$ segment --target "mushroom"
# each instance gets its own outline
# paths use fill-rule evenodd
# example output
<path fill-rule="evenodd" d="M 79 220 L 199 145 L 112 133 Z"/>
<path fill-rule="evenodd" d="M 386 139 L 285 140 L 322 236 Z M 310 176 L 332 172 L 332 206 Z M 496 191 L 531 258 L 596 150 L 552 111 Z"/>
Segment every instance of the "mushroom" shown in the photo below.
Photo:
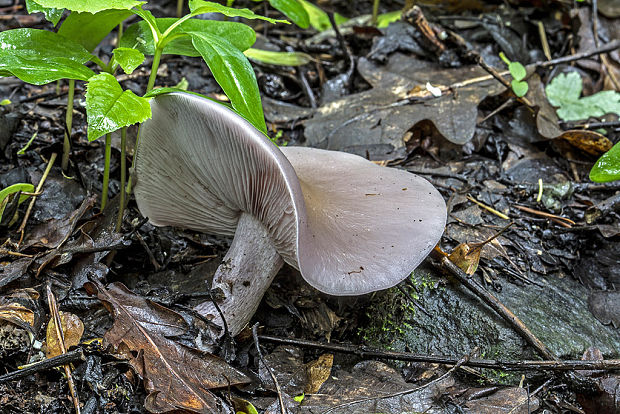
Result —
<path fill-rule="evenodd" d="M 234 236 L 231 246 L 213 279 L 212 288 L 219 291 L 217 302 L 232 335 L 236 335 L 247 324 L 257 308 L 263 295 L 284 262 L 297 269 L 309 284 L 324 293 L 341 296 L 359 295 L 392 287 L 406 278 L 429 253 L 441 237 L 446 221 L 446 205 L 438 191 L 425 179 L 402 170 L 378 166 L 363 158 L 348 153 L 301 147 L 277 147 L 265 136 L 232 110 L 211 100 L 187 93 L 169 93 L 151 100 L 152 118 L 142 124 L 135 165 L 135 196 L 140 212 L 156 226 L 176 226 L 217 235 Z M 212 302 L 208 301 L 198 305 L 194 310 L 223 327 L 220 315 Z"/>

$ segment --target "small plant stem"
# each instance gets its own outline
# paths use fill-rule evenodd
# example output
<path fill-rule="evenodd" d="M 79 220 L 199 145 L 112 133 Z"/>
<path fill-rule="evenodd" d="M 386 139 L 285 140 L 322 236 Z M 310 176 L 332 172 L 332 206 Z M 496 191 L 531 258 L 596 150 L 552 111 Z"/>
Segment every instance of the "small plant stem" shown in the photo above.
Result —
<path fill-rule="evenodd" d="M 373 5 L 372 13 L 372 17 L 371 22 L 372 26 L 376 26 L 377 25 L 378 17 L 378 12 L 380 1 L 381 0 L 374 0 Z"/>
<path fill-rule="evenodd" d="M 120 41 L 123 35 L 123 22 L 119 23 L 117 33 L 117 42 L 116 46 L 119 47 L 120 47 Z"/>
<path fill-rule="evenodd" d="M 126 138 L 127 128 L 123 127 L 121 130 L 121 152 L 120 169 L 121 167 L 120 178 L 121 181 L 120 186 L 120 204 L 118 216 L 116 226 L 116 231 L 120 233 L 125 206 L 126 192 Z"/>
<path fill-rule="evenodd" d="M 94 55 L 90 55 L 91 61 L 92 61 L 98 65 L 103 71 L 110 73 L 112 73 L 112 69 L 111 64 L 107 64 L 101 60 L 101 59 Z"/>
<path fill-rule="evenodd" d="M 37 197 L 35 194 L 31 199 L 21 224 L 18 230 L 20 234 L 20 239 L 18 245 L 20 245 L 23 239 L 24 234 L 24 230 L 35 203 Z M 57 153 L 52 153 L 52 154 L 45 170 L 35 190 L 35 193 L 40 193 L 43 186 L 46 180 L 57 157 Z"/>
<path fill-rule="evenodd" d="M 150 74 L 146 92 L 147 92 L 151 91 L 155 83 L 158 68 L 163 50 L 163 47 L 158 46 L 155 51 L 151 68 L 151 72 Z"/>
<path fill-rule="evenodd" d="M 105 150 L 103 184 L 102 191 L 101 206 L 101 210 L 103 210 L 107 204 L 108 196 L 109 179 L 110 171 L 111 146 L 111 133 L 107 133 L 105 139 Z"/>
<path fill-rule="evenodd" d="M 177 0 L 177 5 L 176 14 L 177 18 L 180 18 L 182 14 L 183 8 L 183 6 L 184 0 Z"/>
<path fill-rule="evenodd" d="M 63 149 L 63 153 L 61 165 L 62 170 L 66 172 L 68 168 L 70 151 L 71 149 L 70 135 L 69 135 L 72 128 L 72 117 L 74 96 L 75 86 L 75 80 L 71 79 L 69 82 L 67 99 L 66 118 L 65 117 L 66 124 L 66 128 L 64 134 Z"/>

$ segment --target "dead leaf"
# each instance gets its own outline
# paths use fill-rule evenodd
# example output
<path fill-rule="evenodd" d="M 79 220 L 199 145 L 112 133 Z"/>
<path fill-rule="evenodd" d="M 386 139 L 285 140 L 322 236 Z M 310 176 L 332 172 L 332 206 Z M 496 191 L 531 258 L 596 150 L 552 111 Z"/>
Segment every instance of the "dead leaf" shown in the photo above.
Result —
<path fill-rule="evenodd" d="M 32 258 L 22 258 L 6 264 L 3 263 L 0 267 L 0 288 L 1 288 L 25 275 L 29 267 L 35 259 Z"/>
<path fill-rule="evenodd" d="M 372 159 L 394 159 L 406 155 L 404 139 L 405 133 L 417 123 L 424 120 L 432 121 L 439 133 L 451 142 L 462 145 L 471 139 L 475 131 L 478 103 L 488 96 L 501 92 L 505 87 L 494 80 L 488 80 L 457 88 L 453 93 L 444 93 L 441 97 L 407 101 L 412 96 L 411 91 L 418 90 L 414 97 L 430 95 L 424 86 L 428 81 L 435 86 L 444 86 L 485 77 L 486 73 L 476 66 L 454 69 L 442 69 L 437 65 L 398 53 L 390 56 L 388 64 L 382 67 L 366 59 L 359 59 L 358 71 L 374 88 L 327 103 L 320 107 L 312 118 L 306 122 L 305 133 L 309 146 L 345 151 L 365 156 L 368 148 Z"/>
<path fill-rule="evenodd" d="M 575 147 L 595 156 L 599 156 L 613 147 L 613 143 L 606 137 L 598 132 L 586 130 L 570 130 L 562 133 L 559 138 L 561 138 L 567 141 Z"/>
<path fill-rule="evenodd" d="M 74 314 L 66 312 L 59 312 L 61 323 L 61 329 L 63 337 L 64 347 L 67 351 L 70 347 L 79 345 L 81 339 L 84 331 L 84 325 L 78 316 Z M 62 348 L 57 335 L 56 326 L 54 318 L 51 318 L 47 326 L 46 335 L 46 346 L 47 344 L 46 355 L 48 359 L 62 354 Z"/>
<path fill-rule="evenodd" d="M 535 397 L 530 397 L 526 389 L 517 387 L 501 389 L 488 396 L 467 402 L 466 405 L 470 412 L 480 414 L 499 414 L 504 413 L 509 414 L 528 414 L 535 411 L 539 408 L 539 400 Z"/>
<path fill-rule="evenodd" d="M 620 291 L 593 291 L 588 298 L 588 307 L 591 313 L 602 323 L 606 325 L 611 323 L 616 329 L 620 328 Z"/>
<path fill-rule="evenodd" d="M 100 284 L 88 283 L 87 287 L 89 291 L 96 291 L 98 297 L 114 317 L 113 327 L 104 335 L 104 346 L 128 359 L 131 366 L 144 380 L 144 385 L 149 394 L 144 405 L 151 412 L 160 413 L 178 410 L 184 410 L 195 413 L 230 413 L 230 409 L 225 403 L 208 390 L 246 383 L 250 380 L 242 373 L 231 367 L 218 357 L 181 345 L 172 338 L 188 331 L 187 323 L 180 314 L 134 294 L 120 283 L 113 283 L 106 288 Z"/>
<path fill-rule="evenodd" d="M 330 376 L 333 363 L 333 354 L 323 354 L 316 360 L 306 364 L 306 372 L 307 382 L 303 393 L 310 394 L 317 393 L 323 384 Z"/>
<path fill-rule="evenodd" d="M 51 249 L 57 248 L 67 240 L 74 230 L 78 220 L 83 216 L 85 212 L 94 206 L 96 199 L 96 195 L 91 196 L 91 197 L 84 199 L 79 208 L 74 211 L 64 218 L 59 220 L 55 219 L 51 219 L 35 227 L 20 246 L 21 250 L 34 246 L 39 247 L 43 247 Z"/>

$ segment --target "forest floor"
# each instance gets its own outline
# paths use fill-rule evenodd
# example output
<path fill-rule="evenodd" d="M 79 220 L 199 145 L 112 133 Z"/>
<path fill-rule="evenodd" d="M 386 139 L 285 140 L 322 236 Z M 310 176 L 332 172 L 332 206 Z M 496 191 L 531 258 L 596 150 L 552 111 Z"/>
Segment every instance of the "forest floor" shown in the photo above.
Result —
<path fill-rule="evenodd" d="M 576 73 L 582 84 L 573 100 L 605 90 L 619 90 L 620 56 L 618 45 L 599 55 L 592 52 L 620 38 L 620 9 L 615 1 L 420 2 L 420 8 L 383 28 L 370 25 L 371 1 L 318 1 L 320 7 L 351 19 L 334 31 L 252 23 L 258 35 L 256 47 L 269 50 L 305 52 L 313 59 L 302 66 L 276 66 L 253 60 L 270 137 L 279 145 L 301 145 L 354 153 L 386 167 L 403 169 L 427 178 L 442 194 L 448 207 L 448 224 L 439 245 L 447 255 L 468 246 L 474 253 L 455 261 L 476 271 L 470 277 L 445 265 L 438 255 L 427 260 L 400 286 L 360 297 L 339 298 L 325 295 L 309 286 L 295 269 L 285 265 L 266 294 L 248 329 L 218 345 L 214 356 L 195 349 L 202 332 L 190 308 L 209 297 L 209 282 L 232 240 L 175 228 L 156 227 L 145 221 L 131 199 L 119 233 L 114 230 L 120 184 L 120 136 L 113 135 L 109 206 L 99 211 L 104 159 L 104 140 L 87 141 L 83 84 L 77 82 L 73 119 L 71 165 L 66 174 L 50 160 L 62 153 L 67 84 L 28 85 L 13 77 L 0 78 L 0 115 L 0 190 L 16 183 L 43 184 L 31 212 L 26 201 L 17 208 L 17 220 L 2 219 L 0 226 L 0 413 L 72 413 L 77 400 L 83 413 L 203 412 L 334 413 L 620 413 L 620 377 L 611 368 L 620 368 L 620 183 L 592 183 L 588 174 L 596 159 L 620 139 L 619 112 L 564 122 L 546 97 L 553 79 Z M 220 99 L 225 97 L 202 59 L 164 54 L 156 86 L 186 85 L 187 89 Z M 28 14 L 21 4 L 0 0 L 0 31 L 23 27 L 53 29 L 41 14 Z M 122 343 L 135 320 L 150 320 L 184 329 L 135 341 L 123 353 L 102 345 L 101 338 Z M 520 99 L 497 78 L 511 80 L 500 52 L 527 67 L 528 94 Z M 142 96 L 149 76 L 148 69 L 119 77 L 122 86 Z M 57 344 L 53 314 L 61 318 L 69 353 L 51 353 Z M 233 385 L 208 391 L 189 380 L 200 370 L 215 383 Z M 157 17 L 175 16 L 176 1 L 147 5 Z M 282 18 L 278 12 L 259 3 L 237 1 L 235 5 Z M 116 43 L 115 31 L 95 51 L 100 56 L 109 56 Z M 380 14 L 403 9 L 403 1 L 382 1 Z M 131 127 L 128 136 L 134 142 L 138 127 Z M 507 320 L 511 310 L 522 323 Z"/>

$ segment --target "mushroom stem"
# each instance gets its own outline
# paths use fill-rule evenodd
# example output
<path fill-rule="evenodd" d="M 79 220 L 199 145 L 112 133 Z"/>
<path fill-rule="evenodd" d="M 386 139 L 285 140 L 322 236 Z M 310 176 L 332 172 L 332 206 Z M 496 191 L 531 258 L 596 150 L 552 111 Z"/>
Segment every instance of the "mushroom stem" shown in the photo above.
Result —
<path fill-rule="evenodd" d="M 212 284 L 212 290 L 219 292 L 214 295 L 225 319 L 230 333 L 234 336 L 238 334 L 249 321 L 256 311 L 265 292 L 284 262 L 274 245 L 264 225 L 256 217 L 243 212 L 240 217 L 234 238 L 229 250 L 215 273 Z M 196 306 L 194 310 L 217 325 L 223 327 L 222 319 L 213 302 L 207 301 Z"/>

